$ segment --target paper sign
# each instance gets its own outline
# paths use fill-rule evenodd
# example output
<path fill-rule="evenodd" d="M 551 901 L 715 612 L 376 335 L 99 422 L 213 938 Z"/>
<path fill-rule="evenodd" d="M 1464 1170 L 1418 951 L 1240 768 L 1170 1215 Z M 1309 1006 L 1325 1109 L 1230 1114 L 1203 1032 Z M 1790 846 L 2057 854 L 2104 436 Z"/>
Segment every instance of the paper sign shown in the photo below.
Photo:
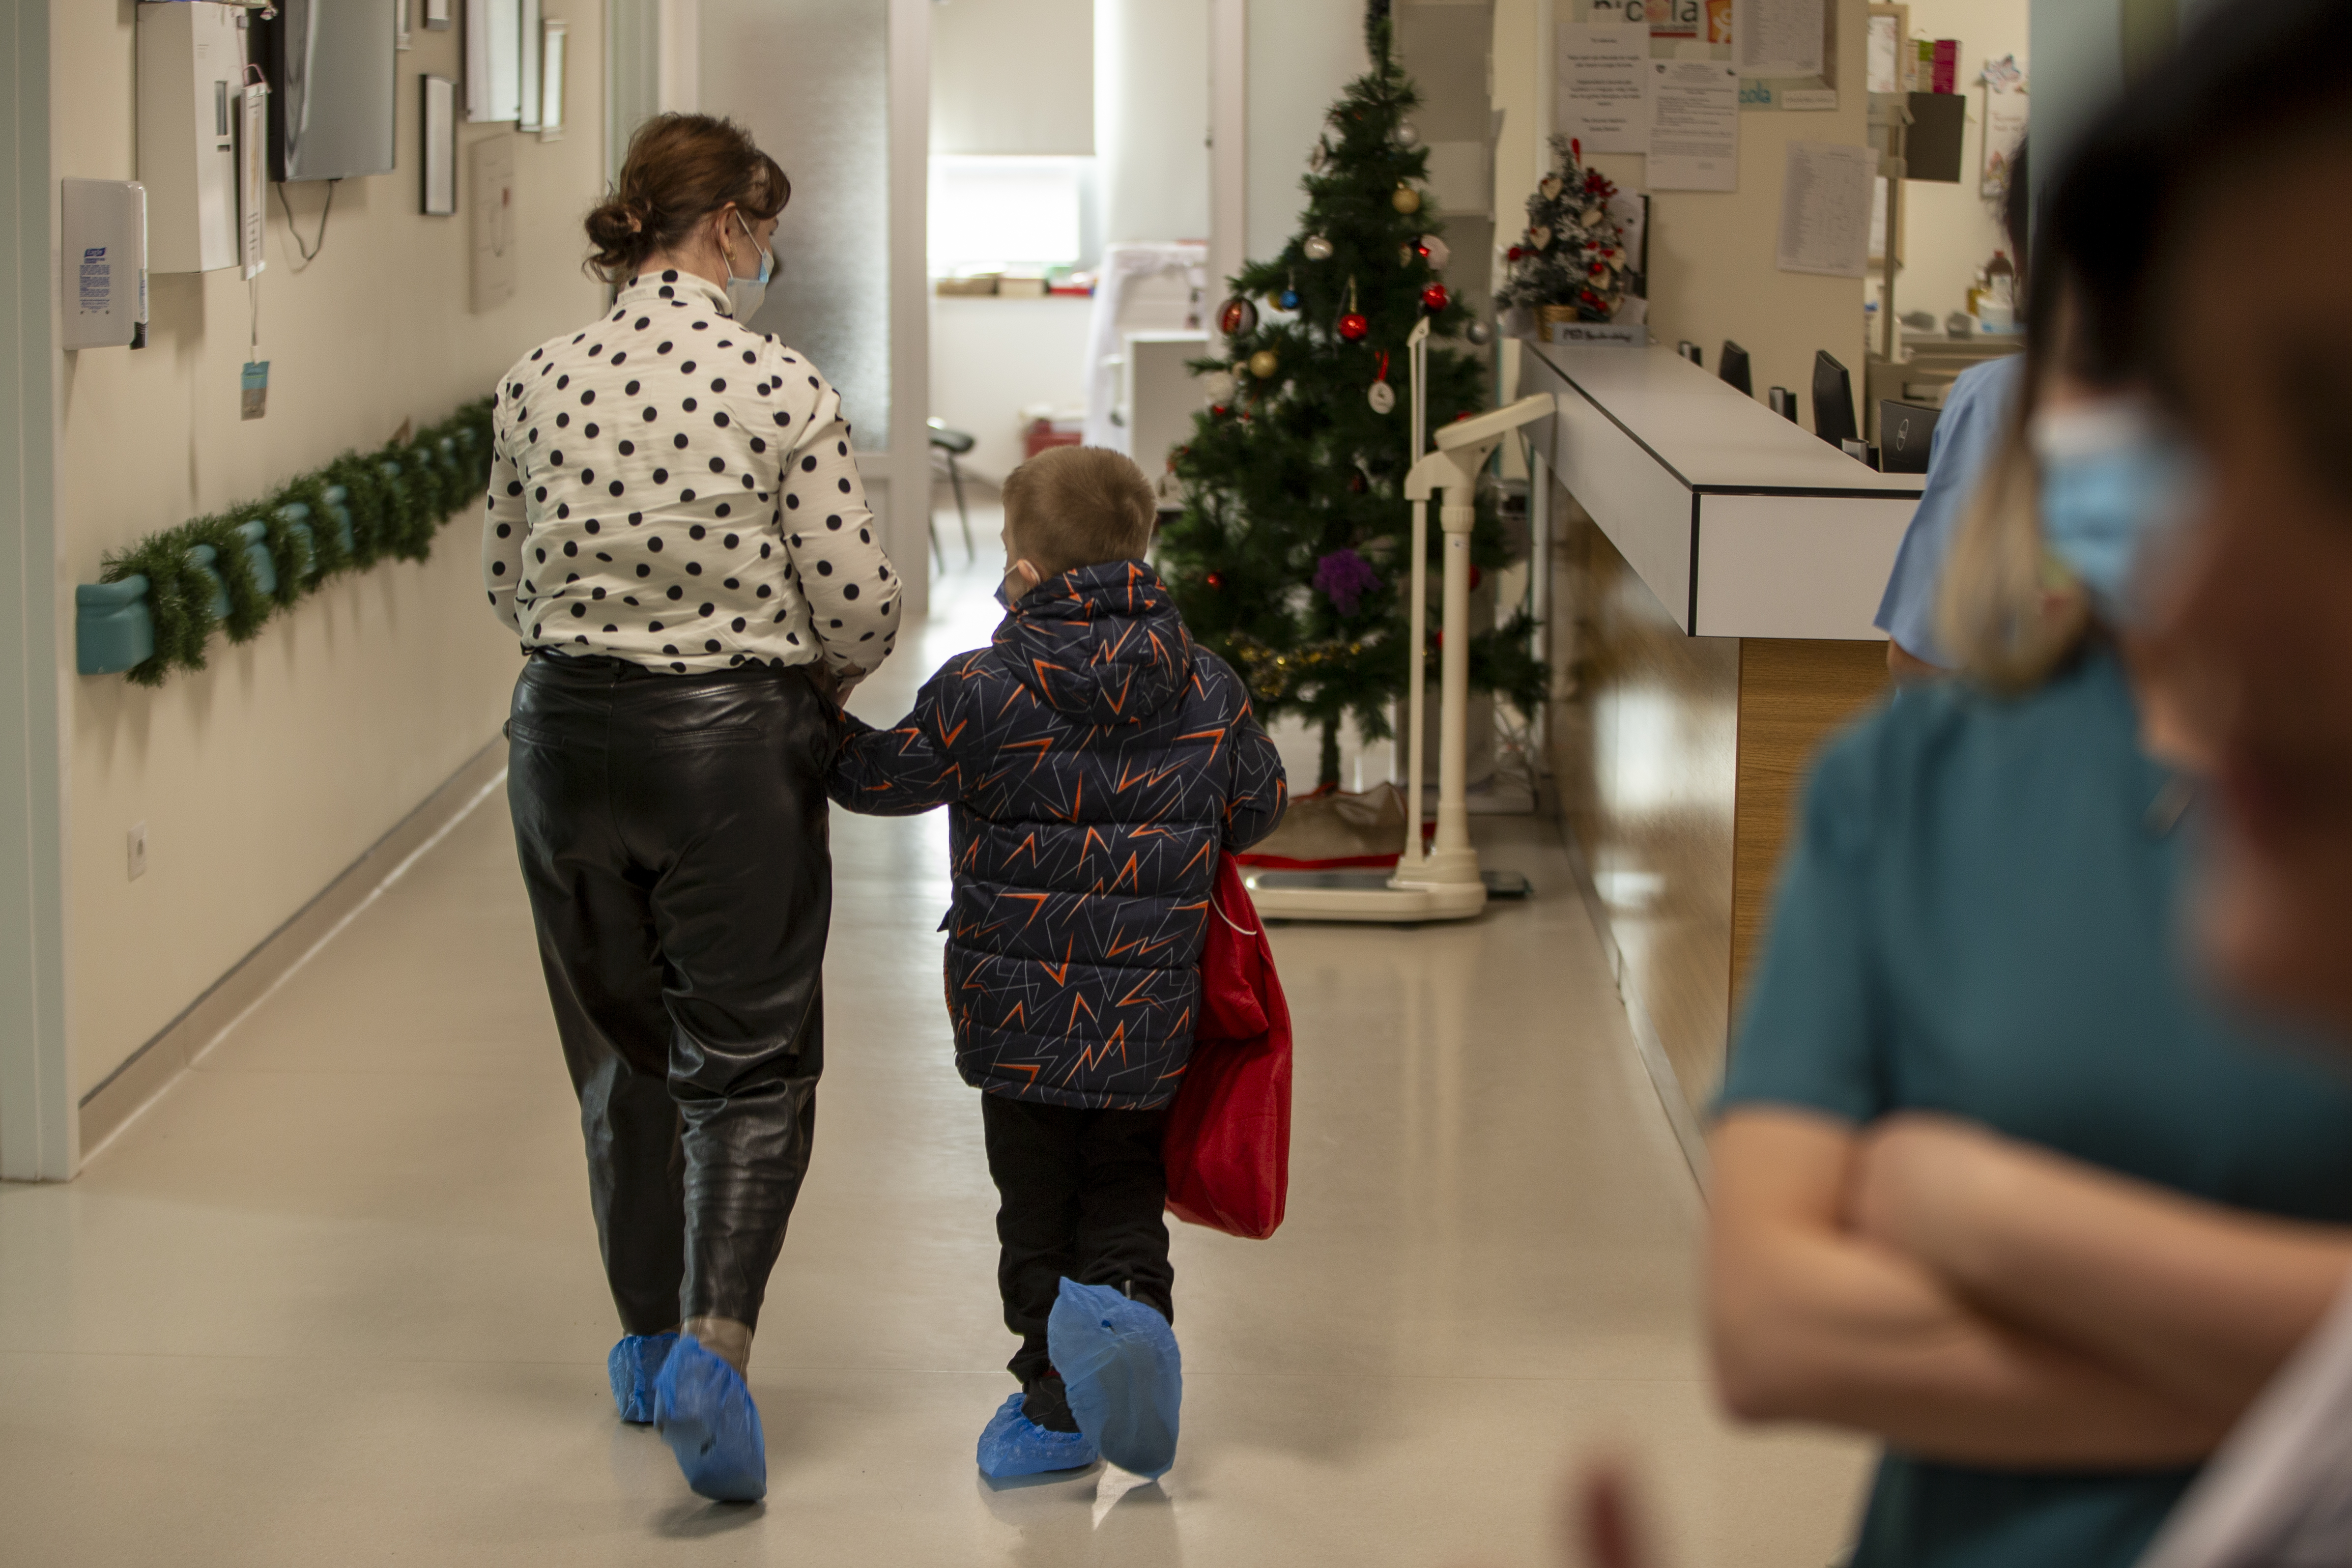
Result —
<path fill-rule="evenodd" d="M 1559 24 L 1556 33 L 1556 131 L 1580 142 L 1583 152 L 1643 153 L 1650 151 L 1647 89 L 1649 56 L 1647 30 L 1636 26 L 1599 26 Z"/>
<path fill-rule="evenodd" d="M 240 419 L 247 421 L 259 419 L 265 416 L 269 366 L 268 361 L 247 361 L 242 366 L 240 382 Z"/>
<path fill-rule="evenodd" d="M 1821 75 L 1824 62 L 1824 28 L 1823 0 L 1735 0 L 1734 50 L 1738 73 L 1752 77 L 1801 77 Z"/>
<path fill-rule="evenodd" d="M 1715 61 L 1653 60 L 1650 86 L 1651 120 L 1647 183 L 1651 190 L 1733 191 L 1738 188 L 1738 72 L 1733 65 Z"/>
<path fill-rule="evenodd" d="M 1788 144 L 1777 258 L 1778 268 L 1786 271 L 1859 278 L 1865 276 L 1878 154 L 1867 146 L 1801 141 Z"/>
<path fill-rule="evenodd" d="M 1983 167 L 1979 193 L 1986 197 L 1998 197 L 2006 192 L 2010 165 L 2027 135 L 2030 99 L 2021 87 L 2009 89 L 1988 87 L 1984 131 L 1982 138 Z"/>

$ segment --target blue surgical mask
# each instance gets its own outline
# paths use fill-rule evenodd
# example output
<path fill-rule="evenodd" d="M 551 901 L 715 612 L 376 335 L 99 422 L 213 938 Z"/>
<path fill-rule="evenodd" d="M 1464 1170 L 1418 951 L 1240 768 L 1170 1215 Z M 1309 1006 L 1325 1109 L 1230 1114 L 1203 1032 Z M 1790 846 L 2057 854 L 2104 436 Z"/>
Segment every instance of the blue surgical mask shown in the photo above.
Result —
<path fill-rule="evenodd" d="M 757 277 L 748 278 L 733 274 L 731 257 L 729 263 L 730 275 L 727 289 L 734 319 L 746 323 L 760 308 L 764 300 L 764 294 L 774 271 L 774 257 L 772 252 L 760 246 L 749 225 L 739 210 L 734 215 L 760 260 Z"/>
<path fill-rule="evenodd" d="M 2117 626 L 2134 624 L 2142 612 L 2137 579 L 2150 545 L 2163 539 L 2187 515 L 2198 486 L 2199 470 L 2180 442 L 2171 436 L 2151 408 L 2138 399 L 2119 399 L 2042 411 L 2033 416 L 2029 434 L 2040 472 L 2040 517 L 2044 543 L 2084 587 L 2097 613 Z"/>

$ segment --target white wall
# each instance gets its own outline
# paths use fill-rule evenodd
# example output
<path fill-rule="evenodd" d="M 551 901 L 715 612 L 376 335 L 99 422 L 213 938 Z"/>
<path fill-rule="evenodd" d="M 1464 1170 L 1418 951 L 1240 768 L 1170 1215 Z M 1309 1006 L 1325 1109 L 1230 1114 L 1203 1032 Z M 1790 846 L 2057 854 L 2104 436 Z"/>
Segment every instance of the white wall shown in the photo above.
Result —
<path fill-rule="evenodd" d="M 1965 308 L 1967 287 L 1995 249 L 2010 249 L 1999 215 L 1979 194 L 1985 95 L 1981 87 L 1970 85 L 1986 62 L 2012 53 L 2032 79 L 2028 45 L 2030 0 L 1909 0 L 1912 30 L 1916 37 L 1958 39 L 1961 45 L 1959 76 L 1969 105 L 1959 185 L 1909 180 L 1905 186 L 1905 263 L 1896 282 L 1896 307 L 1903 311 L 1927 309 L 1940 322 L 1948 312 Z"/>
<path fill-rule="evenodd" d="M 1086 355 L 1093 300 L 1081 297 L 1050 297 L 1040 299 L 935 297 L 931 302 L 931 409 L 948 426 L 973 434 L 979 444 L 960 464 L 965 472 L 998 483 L 1023 460 L 1020 410 L 1039 403 L 1083 413 L 1087 400 Z"/>
<path fill-rule="evenodd" d="M 935 154 L 1050 155 L 1085 156 L 1094 153 L 1097 115 L 1094 95 L 1097 0 L 946 0 L 933 6 L 930 151 Z"/>
<path fill-rule="evenodd" d="M 497 735 L 518 652 L 481 602 L 475 524 L 463 515 L 444 531 L 427 564 L 386 564 L 309 599 L 240 649 L 215 639 L 210 669 L 149 691 L 113 676 L 65 676 L 68 1006 L 78 1095 L 98 1083 Z M 374 447 L 408 418 L 425 423 L 484 392 L 520 353 L 597 314 L 602 290 L 581 273 L 581 218 L 601 185 L 602 17 L 597 0 L 549 0 L 548 13 L 572 19 L 569 89 L 578 131 L 552 143 L 489 125 L 460 127 L 460 182 L 467 146 L 489 137 L 514 139 L 520 244 L 516 295 L 490 313 L 468 314 L 467 219 L 418 215 L 418 74 L 461 75 L 457 33 L 420 31 L 400 61 L 398 170 L 340 185 L 323 252 L 301 273 L 273 193 L 261 307 L 261 352 L 272 364 L 268 417 L 249 423 L 237 418 L 238 367 L 247 354 L 247 290 L 234 270 L 152 279 L 150 347 L 64 354 L 58 404 L 58 573 L 66 668 L 72 668 L 71 586 L 97 580 L 103 554 L 152 531 L 256 495 L 352 447 Z M 58 173 L 134 178 L 134 5 L 75 3 L 52 6 Z M 128 879 L 124 833 L 142 821 L 151 833 L 147 874 Z M 314 232 L 325 188 L 306 183 L 289 190 L 306 237 Z"/>
<path fill-rule="evenodd" d="M 1370 68 L 1363 36 L 1363 0 L 1260 0 L 1249 6 L 1247 23 L 1247 176 L 1245 260 L 1257 260 L 1276 255 L 1293 233 L 1307 199 L 1300 186 L 1309 154 L 1323 129 L 1325 115 L 1348 83 Z"/>
<path fill-rule="evenodd" d="M 1208 0 L 1095 0 L 1096 138 L 1104 242 L 1205 239 L 1209 225 L 1209 76 L 1210 10 Z"/>

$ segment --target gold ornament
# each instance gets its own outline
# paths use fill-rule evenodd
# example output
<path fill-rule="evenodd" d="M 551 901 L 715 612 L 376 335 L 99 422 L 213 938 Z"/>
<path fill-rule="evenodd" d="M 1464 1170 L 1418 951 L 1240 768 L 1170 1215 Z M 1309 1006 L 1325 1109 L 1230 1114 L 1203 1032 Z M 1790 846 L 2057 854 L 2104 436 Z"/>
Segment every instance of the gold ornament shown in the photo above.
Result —
<path fill-rule="evenodd" d="M 1421 194 L 1408 183 L 1401 181 L 1391 198 L 1393 209 L 1401 214 L 1412 214 L 1420 209 L 1422 203 Z"/>
<path fill-rule="evenodd" d="M 1261 380 L 1269 380 L 1276 373 L 1279 363 L 1278 356 L 1274 350 L 1259 350 L 1249 358 L 1248 366 L 1250 372 Z"/>

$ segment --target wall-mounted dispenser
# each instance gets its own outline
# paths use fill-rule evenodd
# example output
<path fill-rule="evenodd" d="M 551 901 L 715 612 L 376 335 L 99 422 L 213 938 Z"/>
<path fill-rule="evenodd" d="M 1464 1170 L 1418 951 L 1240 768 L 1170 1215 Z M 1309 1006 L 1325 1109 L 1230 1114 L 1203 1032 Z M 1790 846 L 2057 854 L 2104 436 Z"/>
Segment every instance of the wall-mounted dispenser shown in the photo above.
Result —
<path fill-rule="evenodd" d="M 61 347 L 68 350 L 110 346 L 143 347 L 146 323 L 146 202 L 142 185 L 135 182 L 68 178 L 62 181 L 61 225 L 62 256 Z"/>
<path fill-rule="evenodd" d="M 149 193 L 149 267 L 157 272 L 203 272 L 239 263 L 237 133 L 243 114 L 247 57 L 246 7 L 213 0 L 180 0 L 167 4 L 137 5 L 137 137 L 139 178 Z"/>

